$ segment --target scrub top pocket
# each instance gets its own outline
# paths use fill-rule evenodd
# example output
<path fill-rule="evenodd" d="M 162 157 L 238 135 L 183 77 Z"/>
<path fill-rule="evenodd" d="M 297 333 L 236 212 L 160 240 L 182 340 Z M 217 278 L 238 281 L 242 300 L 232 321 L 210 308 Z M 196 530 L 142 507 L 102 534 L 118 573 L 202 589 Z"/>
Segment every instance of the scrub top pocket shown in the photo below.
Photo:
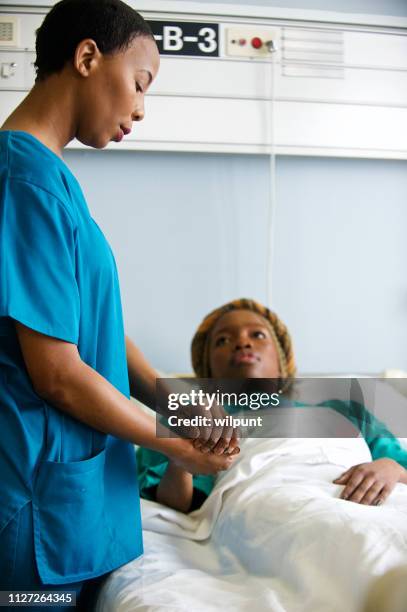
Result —
<path fill-rule="evenodd" d="M 35 551 L 39 574 L 45 584 L 63 584 L 85 579 L 104 572 L 104 568 L 108 566 L 113 544 L 111 532 L 105 517 L 104 482 L 105 450 L 87 460 L 71 462 L 57 462 L 45 461 L 40 464 L 34 490 L 33 506 Z"/>

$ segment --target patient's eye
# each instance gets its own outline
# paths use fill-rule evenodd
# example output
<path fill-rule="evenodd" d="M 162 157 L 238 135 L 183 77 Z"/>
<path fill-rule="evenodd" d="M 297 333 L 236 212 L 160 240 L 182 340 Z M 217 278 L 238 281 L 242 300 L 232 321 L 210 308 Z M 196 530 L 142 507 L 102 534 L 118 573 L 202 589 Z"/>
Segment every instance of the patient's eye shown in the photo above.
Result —
<path fill-rule="evenodd" d="M 262 331 L 261 330 L 257 330 L 253 332 L 253 337 L 258 338 L 266 338 L 266 334 Z"/>
<path fill-rule="evenodd" d="M 229 340 L 227 336 L 220 336 L 216 339 L 215 343 L 215 347 L 223 346 L 228 343 Z"/>

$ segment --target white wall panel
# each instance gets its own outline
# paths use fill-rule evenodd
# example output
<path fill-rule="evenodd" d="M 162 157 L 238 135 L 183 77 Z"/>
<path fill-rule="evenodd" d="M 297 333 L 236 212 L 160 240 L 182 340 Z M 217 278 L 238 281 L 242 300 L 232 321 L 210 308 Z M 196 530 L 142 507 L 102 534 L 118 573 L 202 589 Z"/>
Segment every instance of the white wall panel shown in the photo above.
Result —
<path fill-rule="evenodd" d="M 253 99 L 260 98 L 270 98 L 272 93 L 271 85 L 272 77 L 270 63 L 254 62 L 249 60 L 209 59 L 187 59 L 162 57 L 159 76 L 150 89 L 151 94 L 214 97 L 220 98 L 224 97 L 247 98 Z"/>
<path fill-rule="evenodd" d="M 146 101 L 147 117 L 119 147 L 131 149 L 180 150 L 247 153 L 271 152 L 271 143 L 276 153 L 299 154 L 342 155 L 407 159 L 406 117 L 407 101 L 407 30 L 386 28 L 340 27 L 335 24 L 302 21 L 280 23 L 277 19 L 265 18 L 260 27 L 271 26 L 277 32 L 278 50 L 271 58 L 249 60 L 226 56 L 223 42 L 226 28 L 237 23 L 240 27 L 250 21 L 238 15 L 232 22 L 230 15 L 234 12 L 231 6 L 228 17 L 184 13 L 181 17 L 200 21 L 213 20 L 220 24 L 221 58 L 197 58 L 163 57 L 161 71 Z M 21 20 L 20 49 L 0 49 L 0 64 L 17 63 L 14 76 L 0 79 L 0 121 L 10 112 L 10 100 L 19 101 L 33 84 L 34 34 L 42 19 L 42 14 L 27 14 L 16 8 L 16 14 Z M 148 16 L 159 20 L 165 13 L 152 9 Z M 22 92 L 15 97 L 8 94 L 14 91 Z M 251 30 L 257 22 L 254 18 L 250 23 Z M 276 128 L 271 140 L 273 121 Z M 175 14 L 170 19 L 181 18 Z M 75 141 L 71 146 L 80 147 Z"/>
<path fill-rule="evenodd" d="M 13 110 L 21 101 L 26 94 L 21 92 L 13 91 L 1 91 L 0 94 L 1 98 L 0 109 L 0 124 L 2 124 L 7 117 Z"/>
<path fill-rule="evenodd" d="M 296 99 L 300 101 L 313 101 L 317 100 L 329 103 L 341 103 L 345 104 L 352 103 L 372 105 L 396 106 L 400 105 L 407 106 L 407 71 L 393 71 L 350 68 L 344 68 L 344 79 L 310 77 L 305 80 L 300 77 L 284 77 L 276 69 L 275 87 L 278 92 L 278 99 Z"/>
<path fill-rule="evenodd" d="M 367 33 L 351 32 L 345 33 L 345 63 L 388 68 L 396 68 L 407 69 L 407 36 L 400 34 L 397 35 L 389 33 L 383 34 L 371 32 Z"/>
<path fill-rule="evenodd" d="M 141 140 L 168 141 L 185 143 L 192 142 L 238 145 L 263 145 L 266 141 L 266 136 L 270 127 L 270 120 L 269 103 L 254 100 L 232 99 L 215 99 L 164 97 L 151 97 L 148 101 L 147 111 L 149 117 L 139 124 L 135 124 L 132 134 L 127 139 Z"/>
<path fill-rule="evenodd" d="M 396 108 L 390 109 L 378 107 L 343 105 L 316 103 L 304 104 L 293 102 L 276 104 L 276 114 L 275 121 L 276 133 L 275 138 L 278 145 L 284 145 L 304 147 L 310 146 L 331 148 L 372 149 L 394 150 L 402 152 L 406 152 L 407 132 L 407 108 Z"/>

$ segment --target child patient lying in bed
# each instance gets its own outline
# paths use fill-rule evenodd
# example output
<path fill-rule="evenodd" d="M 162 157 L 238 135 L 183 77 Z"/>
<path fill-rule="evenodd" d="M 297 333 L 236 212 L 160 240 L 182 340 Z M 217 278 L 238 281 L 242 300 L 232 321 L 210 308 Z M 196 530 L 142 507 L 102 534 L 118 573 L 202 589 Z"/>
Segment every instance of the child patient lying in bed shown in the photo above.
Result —
<path fill-rule="evenodd" d="M 236 378 L 267 378 L 280 379 L 282 388 L 295 374 L 295 366 L 290 336 L 285 326 L 276 314 L 252 300 L 240 299 L 229 303 L 213 311 L 203 320 L 192 341 L 192 363 L 196 375 L 201 378 L 231 379 Z M 340 498 L 366 505 L 378 505 L 384 502 L 398 482 L 407 484 L 407 451 L 402 448 L 398 440 L 360 404 L 336 400 L 320 403 L 320 407 L 329 407 L 345 417 L 358 428 L 368 444 L 373 461 L 353 466 L 336 479 L 335 483 L 344 486 Z M 214 488 L 214 476 L 191 475 L 159 453 L 141 447 L 137 453 L 141 497 L 159 502 L 182 512 L 188 512 L 199 507 Z M 203 452 L 211 452 L 206 448 L 202 448 Z"/>

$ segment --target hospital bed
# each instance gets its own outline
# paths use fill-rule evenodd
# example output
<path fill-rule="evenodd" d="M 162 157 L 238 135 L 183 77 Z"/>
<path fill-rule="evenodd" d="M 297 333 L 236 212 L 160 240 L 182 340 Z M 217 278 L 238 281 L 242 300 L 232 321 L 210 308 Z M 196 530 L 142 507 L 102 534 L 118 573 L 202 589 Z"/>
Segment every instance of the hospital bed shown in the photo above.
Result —
<path fill-rule="evenodd" d="M 376 577 L 395 567 L 407 563 L 407 486 L 399 484 L 382 507 L 364 506 L 338 499 L 341 487 L 331 482 L 350 466 L 371 460 L 370 452 L 363 438 L 257 438 L 242 440 L 242 450 L 233 468 L 218 478 L 214 491 L 199 510 L 187 515 L 142 499 L 145 555 L 119 569 L 108 578 L 98 599 L 97 612 L 181 612 L 185 611 L 204 612 L 222 610 L 237 612 L 346 612 L 360 612 L 367 590 Z"/>

